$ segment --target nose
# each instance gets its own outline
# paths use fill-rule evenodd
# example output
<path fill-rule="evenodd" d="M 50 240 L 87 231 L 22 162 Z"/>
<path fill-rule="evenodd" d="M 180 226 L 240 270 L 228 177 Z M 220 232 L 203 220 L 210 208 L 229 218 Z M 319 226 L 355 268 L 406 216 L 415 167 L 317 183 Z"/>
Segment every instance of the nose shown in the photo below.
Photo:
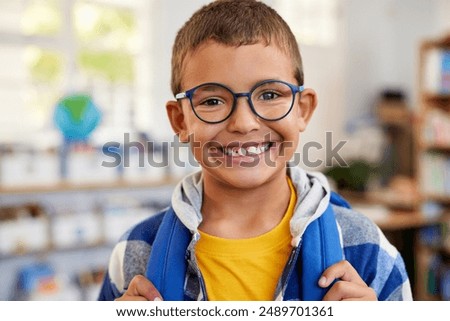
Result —
<path fill-rule="evenodd" d="M 242 134 L 246 134 L 252 131 L 260 128 L 260 122 L 257 115 L 254 114 L 251 108 L 250 103 L 247 96 L 241 96 L 236 98 L 236 105 L 233 112 L 227 122 L 227 127 L 230 132 L 237 132 Z"/>

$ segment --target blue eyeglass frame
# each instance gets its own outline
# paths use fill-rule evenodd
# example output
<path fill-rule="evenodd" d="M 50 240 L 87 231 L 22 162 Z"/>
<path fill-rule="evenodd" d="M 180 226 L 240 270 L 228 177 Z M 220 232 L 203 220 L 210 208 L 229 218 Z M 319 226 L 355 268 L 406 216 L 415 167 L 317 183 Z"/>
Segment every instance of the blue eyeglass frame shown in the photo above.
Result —
<path fill-rule="evenodd" d="M 291 111 L 293 107 L 295 99 L 295 95 L 298 93 L 302 93 L 305 89 L 303 85 L 298 86 L 281 80 L 273 79 L 269 79 L 258 83 L 253 86 L 249 92 L 243 92 L 237 93 L 233 92 L 230 88 L 225 85 L 219 83 L 211 82 L 201 84 L 188 90 L 184 92 L 179 93 L 175 95 L 175 99 L 178 100 L 188 98 L 192 109 L 197 118 L 206 123 L 213 124 L 221 123 L 225 121 L 231 116 L 235 109 L 237 100 L 240 97 L 246 97 L 250 107 L 251 111 L 257 116 L 262 119 L 266 121 L 277 121 L 282 119 L 286 117 Z M 255 109 L 251 97 L 252 93 L 260 86 L 271 82 L 277 82 L 282 83 L 288 86 L 292 90 L 293 98 L 289 110 L 282 116 L 278 118 L 274 119 L 268 119 L 258 114 Z M 223 120 L 217 121 L 208 121 L 201 118 L 196 112 L 192 102 L 192 98 L 195 91 L 199 88 L 206 85 L 215 85 L 223 88 L 229 91 L 233 96 L 233 104 L 231 109 L 229 113 Z"/>

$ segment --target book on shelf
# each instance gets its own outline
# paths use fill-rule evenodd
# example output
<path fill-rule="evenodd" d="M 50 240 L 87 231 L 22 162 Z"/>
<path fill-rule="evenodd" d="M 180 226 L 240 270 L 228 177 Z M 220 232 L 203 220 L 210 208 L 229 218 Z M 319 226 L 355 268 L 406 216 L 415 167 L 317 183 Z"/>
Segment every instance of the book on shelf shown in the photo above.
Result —
<path fill-rule="evenodd" d="M 427 93 L 441 95 L 446 95 L 450 94 L 450 50 L 438 48 L 434 48 L 429 51 L 425 59 L 424 87 Z"/>
<path fill-rule="evenodd" d="M 427 152 L 422 155 L 422 165 L 423 163 L 421 174 L 421 185 L 422 191 L 426 194 L 439 196 L 446 197 L 450 197 L 450 157 L 445 154 L 433 152 Z"/>
<path fill-rule="evenodd" d="M 447 148 L 450 148 L 450 114 L 447 113 L 439 109 L 433 109 L 426 114 L 422 133 L 423 141 L 429 146 L 439 146 Z"/>

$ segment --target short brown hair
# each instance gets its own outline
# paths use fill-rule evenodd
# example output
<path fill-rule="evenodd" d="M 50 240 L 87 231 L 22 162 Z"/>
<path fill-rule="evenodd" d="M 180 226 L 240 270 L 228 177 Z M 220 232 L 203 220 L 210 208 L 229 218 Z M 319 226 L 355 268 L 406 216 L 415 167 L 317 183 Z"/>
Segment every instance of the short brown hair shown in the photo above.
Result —
<path fill-rule="evenodd" d="M 260 42 L 268 45 L 273 41 L 282 50 L 291 56 L 293 63 L 295 77 L 299 84 L 303 86 L 303 68 L 298 44 L 290 28 L 275 10 L 261 2 L 253 0 L 217 0 L 200 8 L 184 25 L 179 31 L 175 40 L 172 53 L 172 65 L 171 88 L 174 95 L 181 91 L 182 71 L 184 61 L 188 53 L 193 51 L 204 42 L 211 39 L 219 43 L 231 46 L 251 45 Z"/>

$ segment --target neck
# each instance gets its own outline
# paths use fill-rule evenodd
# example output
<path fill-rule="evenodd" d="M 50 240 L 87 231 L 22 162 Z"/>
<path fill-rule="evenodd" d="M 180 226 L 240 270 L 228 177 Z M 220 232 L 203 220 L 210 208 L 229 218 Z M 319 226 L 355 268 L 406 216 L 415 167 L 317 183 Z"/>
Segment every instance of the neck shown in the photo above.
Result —
<path fill-rule="evenodd" d="M 245 189 L 233 188 L 222 183 L 214 182 L 205 177 L 204 186 L 202 210 L 203 220 L 199 228 L 204 232 L 216 236 L 226 238 L 245 238 L 254 237 L 265 233 L 271 230 L 281 221 L 288 207 L 290 198 L 290 189 L 287 181 L 286 176 L 280 176 L 258 187 Z"/>

